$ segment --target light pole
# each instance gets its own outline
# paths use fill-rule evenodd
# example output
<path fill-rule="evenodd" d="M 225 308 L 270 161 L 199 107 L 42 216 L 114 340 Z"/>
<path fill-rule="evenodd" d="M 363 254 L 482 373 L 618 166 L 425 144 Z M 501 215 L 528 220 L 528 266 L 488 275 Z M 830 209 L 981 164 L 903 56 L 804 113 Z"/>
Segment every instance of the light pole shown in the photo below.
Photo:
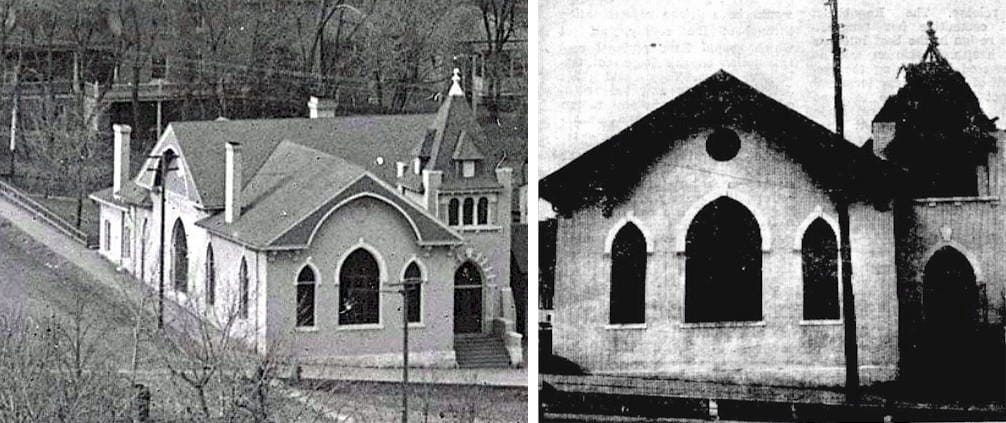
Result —
<path fill-rule="evenodd" d="M 163 330 L 164 324 L 163 308 L 164 304 L 164 290 L 165 278 L 164 274 L 165 248 L 165 235 L 166 227 L 165 220 L 166 198 L 165 179 L 168 171 L 178 170 L 178 168 L 166 168 L 173 163 L 175 155 L 171 150 L 167 150 L 160 155 L 147 156 L 158 160 L 158 164 L 156 168 L 148 168 L 145 170 L 156 172 L 154 177 L 153 188 L 160 193 L 160 235 L 159 258 L 158 312 L 158 328 Z"/>
<path fill-rule="evenodd" d="M 409 350 L 408 341 L 409 337 L 408 322 L 409 296 L 410 290 L 419 288 L 422 283 L 421 279 L 413 278 L 408 278 L 397 284 L 390 284 L 390 286 L 400 286 L 400 289 L 384 290 L 380 290 L 380 292 L 393 293 L 399 293 L 402 297 L 402 322 L 403 336 L 402 399 L 402 412 L 401 423 L 407 423 L 408 419 L 408 354 Z"/>

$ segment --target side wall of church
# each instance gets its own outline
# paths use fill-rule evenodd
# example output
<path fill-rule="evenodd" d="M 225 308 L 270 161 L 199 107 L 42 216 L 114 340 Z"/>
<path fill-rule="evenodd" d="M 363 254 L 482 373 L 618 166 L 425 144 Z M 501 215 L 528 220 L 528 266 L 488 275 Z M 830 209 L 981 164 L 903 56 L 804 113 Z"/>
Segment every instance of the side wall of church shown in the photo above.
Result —
<path fill-rule="evenodd" d="M 814 219 L 821 216 L 839 236 L 838 215 L 835 203 L 792 157 L 770 145 L 759 134 L 734 127 L 743 142 L 737 157 L 720 163 L 706 153 L 705 140 L 710 131 L 702 131 L 674 142 L 672 150 L 647 168 L 645 175 L 627 200 L 613 207 L 610 217 L 606 217 L 599 206 L 586 207 L 558 220 L 554 338 L 554 351 L 594 372 L 657 374 L 713 380 L 735 380 L 759 383 L 838 385 L 844 380 L 843 329 L 842 320 L 804 321 L 802 314 L 802 267 L 800 246 L 804 228 Z M 684 322 L 685 236 L 692 219 L 703 206 L 724 195 L 740 202 L 752 212 L 760 226 L 763 241 L 762 290 L 763 321 L 698 324 Z M 861 336 L 860 349 L 864 364 L 890 366 L 897 362 L 881 345 L 896 344 L 896 322 L 884 313 L 877 304 L 887 301 L 895 305 L 893 241 L 871 236 L 890 221 L 865 209 L 852 215 L 854 267 L 862 274 L 876 274 L 868 283 L 857 283 L 857 292 L 870 316 L 860 320 Z M 624 222 L 633 222 L 642 229 L 650 249 L 647 257 L 645 325 L 608 325 L 611 260 L 607 245 Z M 884 257 L 872 257 L 873 252 L 884 252 Z M 891 289 L 882 285 L 890 278 Z"/>

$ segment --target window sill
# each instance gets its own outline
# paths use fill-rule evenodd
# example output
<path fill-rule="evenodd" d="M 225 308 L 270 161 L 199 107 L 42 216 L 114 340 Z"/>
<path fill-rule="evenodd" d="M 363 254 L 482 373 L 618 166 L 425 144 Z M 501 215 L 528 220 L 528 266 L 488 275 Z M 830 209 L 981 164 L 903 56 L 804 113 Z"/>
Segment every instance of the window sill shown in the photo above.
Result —
<path fill-rule="evenodd" d="M 299 326 L 294 328 L 294 331 L 300 333 L 312 333 L 319 332 L 319 328 L 316 326 Z"/>
<path fill-rule="evenodd" d="M 763 320 L 759 321 L 742 321 L 720 322 L 685 322 L 679 323 L 679 327 L 683 329 L 700 329 L 709 328 L 713 329 L 718 328 L 748 328 L 765 327 L 767 323 Z"/>
<path fill-rule="evenodd" d="M 609 324 L 605 325 L 605 330 L 643 330 L 647 329 L 647 323 L 636 323 L 634 324 Z"/>
<path fill-rule="evenodd" d="M 369 330 L 380 330 L 384 329 L 384 325 L 379 323 L 375 324 L 371 323 L 372 324 L 342 324 L 337 326 L 336 330 L 339 331 Z"/>
<path fill-rule="evenodd" d="M 410 329 L 413 328 L 424 328 L 426 327 L 424 323 L 422 322 L 411 322 L 407 324 Z"/>
<path fill-rule="evenodd" d="M 843 320 L 839 319 L 824 319 L 820 320 L 802 320 L 799 322 L 800 326 L 838 326 L 843 324 Z"/>

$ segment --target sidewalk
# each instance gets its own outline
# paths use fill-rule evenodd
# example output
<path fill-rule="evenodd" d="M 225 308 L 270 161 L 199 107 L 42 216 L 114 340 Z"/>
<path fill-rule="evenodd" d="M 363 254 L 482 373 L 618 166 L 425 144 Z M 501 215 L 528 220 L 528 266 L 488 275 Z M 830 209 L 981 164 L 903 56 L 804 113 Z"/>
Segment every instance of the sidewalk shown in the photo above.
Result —
<path fill-rule="evenodd" d="M 96 280 L 126 295 L 133 301 L 139 301 L 141 292 L 137 287 L 139 283 L 128 274 L 116 271 L 115 266 L 100 256 L 97 252 L 71 240 L 63 233 L 37 220 L 28 212 L 0 197 L 0 218 L 8 220 L 24 232 L 90 275 Z M 485 369 L 444 369 L 410 368 L 410 381 L 420 383 L 463 385 L 484 385 L 504 387 L 527 387 L 527 368 Z M 400 382 L 402 374 L 401 368 L 369 368 L 322 366 L 304 366 L 302 377 L 310 379 L 357 380 L 363 381 Z M 169 303 L 166 309 L 167 319 L 178 318 L 177 313 L 171 313 L 174 305 Z"/>
<path fill-rule="evenodd" d="M 422 383 L 456 385 L 480 385 L 502 387 L 515 387 L 524 388 L 528 387 L 527 368 L 482 368 L 470 369 L 448 368 L 409 368 L 409 382 Z M 402 368 L 371 368 L 328 366 L 308 366 L 304 365 L 302 374 L 302 378 L 309 379 L 395 382 L 400 382 L 402 378 Z"/>

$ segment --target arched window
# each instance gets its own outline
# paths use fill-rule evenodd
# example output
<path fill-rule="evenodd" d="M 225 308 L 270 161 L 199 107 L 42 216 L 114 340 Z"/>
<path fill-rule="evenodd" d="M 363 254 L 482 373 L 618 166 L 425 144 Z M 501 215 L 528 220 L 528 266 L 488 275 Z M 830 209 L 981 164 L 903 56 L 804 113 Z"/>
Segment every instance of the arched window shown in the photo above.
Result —
<path fill-rule="evenodd" d="M 315 324 L 315 288 L 317 279 L 314 270 L 309 266 L 305 265 L 300 272 L 297 278 L 296 289 L 296 327 L 313 327 Z"/>
<path fill-rule="evenodd" d="M 810 320 L 839 319 L 839 306 L 838 295 L 839 291 L 837 239 L 833 230 L 823 219 L 817 218 L 809 225 L 802 238 L 801 250 L 803 279 L 803 319 Z"/>
<path fill-rule="evenodd" d="M 749 210 L 736 201 L 727 197 L 720 197 L 701 209 L 689 226 L 686 239 L 685 322 L 758 321 L 762 319 L 762 268 L 761 235 L 759 225 Z"/>
<path fill-rule="evenodd" d="M 205 286 L 206 303 L 209 307 L 215 304 L 215 287 L 216 289 L 214 254 L 212 245 L 208 245 L 207 247 L 205 269 L 205 279 L 206 277 Z"/>
<path fill-rule="evenodd" d="M 176 219 L 172 232 L 172 278 L 175 290 L 181 292 L 187 292 L 188 272 L 188 254 L 186 233 L 181 219 Z"/>
<path fill-rule="evenodd" d="M 354 251 L 345 259 L 340 267 L 339 276 L 339 324 L 347 325 L 356 324 L 374 324 L 379 323 L 379 281 L 380 273 L 378 264 L 374 256 L 364 249 L 360 248 Z"/>
<path fill-rule="evenodd" d="M 240 318 L 247 318 L 249 314 L 249 289 L 250 291 L 247 263 L 244 257 L 242 257 L 239 272 L 239 295 L 238 314 Z"/>
<path fill-rule="evenodd" d="M 647 254 L 645 237 L 638 227 L 632 223 L 627 223 L 616 235 L 613 241 L 611 249 L 611 279 L 609 321 L 613 324 L 645 323 L 645 289 Z"/>
<path fill-rule="evenodd" d="M 460 203 L 458 199 L 452 199 L 449 201 L 448 212 L 448 225 L 455 226 L 459 224 L 459 211 Z"/>
<path fill-rule="evenodd" d="M 465 198 L 463 204 L 463 225 L 472 225 L 474 222 L 474 200 L 471 198 Z"/>
<path fill-rule="evenodd" d="M 422 273 L 417 263 L 411 262 L 406 269 L 404 273 L 404 280 L 407 291 L 406 295 L 408 299 L 408 306 L 407 313 L 409 322 L 421 322 L 421 313 Z"/>
<path fill-rule="evenodd" d="M 488 215 L 489 203 L 488 198 L 482 197 L 478 200 L 477 209 L 477 223 L 480 225 L 484 225 L 488 224 Z"/>

